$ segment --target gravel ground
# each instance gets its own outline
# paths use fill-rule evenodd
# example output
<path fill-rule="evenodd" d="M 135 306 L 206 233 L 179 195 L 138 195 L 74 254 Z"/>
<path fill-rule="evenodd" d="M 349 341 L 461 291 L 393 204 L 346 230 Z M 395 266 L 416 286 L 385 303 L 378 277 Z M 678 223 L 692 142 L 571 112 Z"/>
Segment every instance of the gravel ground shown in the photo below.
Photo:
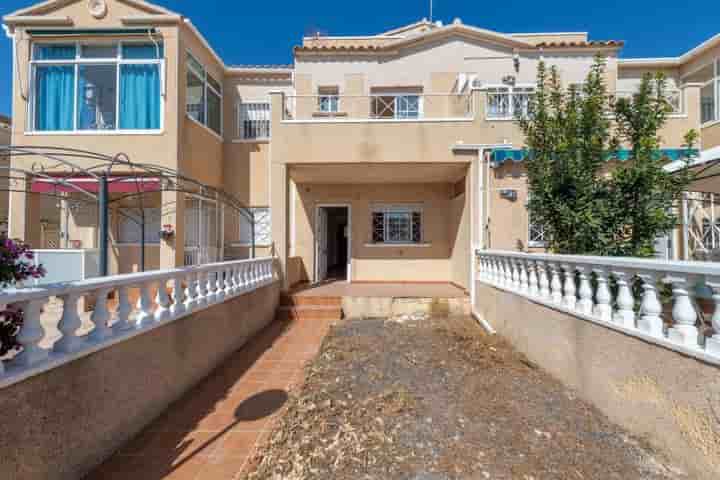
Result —
<path fill-rule="evenodd" d="M 440 318 L 417 321 L 367 320 L 347 320 L 333 327 L 316 359 L 308 366 L 306 382 L 291 398 L 283 414 L 249 466 L 245 479 L 401 479 L 406 480 L 499 479 L 543 480 L 548 479 L 662 479 L 687 477 L 642 441 L 630 436 L 596 409 L 575 397 L 573 392 L 542 371 L 498 337 L 485 336 L 473 320 L 466 318 Z"/>

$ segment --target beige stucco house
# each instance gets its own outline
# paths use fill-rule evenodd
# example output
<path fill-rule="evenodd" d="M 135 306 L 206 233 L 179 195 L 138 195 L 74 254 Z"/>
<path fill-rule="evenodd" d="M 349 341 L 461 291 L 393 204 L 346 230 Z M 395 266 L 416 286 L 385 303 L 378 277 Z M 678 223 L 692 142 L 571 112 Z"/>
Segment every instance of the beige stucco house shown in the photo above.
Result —
<path fill-rule="evenodd" d="M 633 93 L 647 70 L 667 73 L 674 110 L 661 135 L 668 153 L 682 146 L 684 133 L 693 128 L 702 132 L 702 149 L 720 145 L 718 85 L 720 81 L 720 35 L 678 58 L 620 59 L 622 41 L 593 41 L 583 32 L 539 33 L 500 33 L 464 24 L 458 19 L 447 25 L 426 20 L 369 36 L 307 37 L 294 50 L 293 66 L 231 66 L 224 63 L 187 17 L 138 0 L 74 1 L 48 1 L 6 16 L 3 20 L 14 47 L 13 144 L 53 145 L 87 149 L 113 155 L 123 151 L 132 161 L 162 165 L 233 195 L 256 213 L 255 238 L 259 254 L 276 254 L 288 285 L 333 277 L 357 281 L 452 282 L 469 290 L 472 247 L 542 249 L 542 231 L 528 220 L 526 179 L 520 150 L 524 140 L 513 118 L 528 105 L 539 61 L 558 66 L 564 84 L 582 83 L 595 55 L 607 57 L 607 84 L 620 95 Z M 146 268 L 167 267 L 195 261 L 201 249 L 205 259 L 248 256 L 248 228 L 237 214 L 185 192 L 165 191 L 147 194 L 153 232 L 169 223 L 176 236 L 146 245 Z M 138 270 L 138 229 L 115 214 L 112 227 L 115 270 L 121 272 Z M 39 242 L 35 216 L 41 197 L 20 191 L 11 194 L 10 234 Z M 80 249 L 97 247 L 93 209 L 70 209 L 60 222 L 67 242 Z M 47 94 L 58 89 L 73 98 L 66 101 Z M 119 202 L 116 208 L 133 211 L 138 205 Z M 31 159 L 13 159 L 19 168 Z"/>

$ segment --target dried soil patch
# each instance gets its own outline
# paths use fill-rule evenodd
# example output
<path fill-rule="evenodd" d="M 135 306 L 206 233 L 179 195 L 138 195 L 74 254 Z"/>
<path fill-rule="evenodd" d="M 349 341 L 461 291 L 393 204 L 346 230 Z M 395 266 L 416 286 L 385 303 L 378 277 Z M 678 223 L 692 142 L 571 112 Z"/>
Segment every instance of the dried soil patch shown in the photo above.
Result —
<path fill-rule="evenodd" d="M 318 356 L 307 368 L 305 385 L 293 394 L 284 413 L 251 464 L 247 479 L 392 479 L 425 480 L 474 479 L 622 479 L 664 479 L 685 477 L 645 444 L 631 437 L 597 410 L 575 397 L 574 393 L 527 360 L 500 338 L 484 335 L 472 318 L 438 318 L 407 323 L 379 320 L 348 320 L 333 327 Z"/>

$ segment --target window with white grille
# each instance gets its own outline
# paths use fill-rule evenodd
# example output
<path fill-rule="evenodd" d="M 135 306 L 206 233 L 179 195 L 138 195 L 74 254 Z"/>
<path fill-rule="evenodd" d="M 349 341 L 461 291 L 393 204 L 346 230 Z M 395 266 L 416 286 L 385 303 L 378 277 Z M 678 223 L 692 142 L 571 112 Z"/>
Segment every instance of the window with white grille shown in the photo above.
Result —
<path fill-rule="evenodd" d="M 254 234 L 256 246 L 267 246 L 271 245 L 271 220 L 270 209 L 265 207 L 257 207 L 248 209 L 252 212 L 254 220 Z M 245 215 L 241 215 L 240 222 L 239 243 L 243 245 L 251 245 L 253 236 L 253 225 L 250 220 Z"/>
<path fill-rule="evenodd" d="M 270 123 L 271 119 L 270 112 L 270 103 L 266 102 L 262 102 L 246 103 L 244 102 L 239 104 L 238 113 L 238 130 L 237 134 L 240 139 L 255 140 L 270 139 Z"/>
<path fill-rule="evenodd" d="M 372 208 L 372 243 L 423 243 L 423 219 L 422 210 L 419 206 L 405 205 L 379 205 Z"/>
<path fill-rule="evenodd" d="M 531 102 L 534 95 L 534 87 L 490 86 L 486 88 L 486 117 L 489 119 L 509 119 L 522 118 L 528 115 Z"/>
<path fill-rule="evenodd" d="M 322 113 L 338 113 L 339 91 L 338 87 L 320 87 L 318 90 L 318 111 Z"/>

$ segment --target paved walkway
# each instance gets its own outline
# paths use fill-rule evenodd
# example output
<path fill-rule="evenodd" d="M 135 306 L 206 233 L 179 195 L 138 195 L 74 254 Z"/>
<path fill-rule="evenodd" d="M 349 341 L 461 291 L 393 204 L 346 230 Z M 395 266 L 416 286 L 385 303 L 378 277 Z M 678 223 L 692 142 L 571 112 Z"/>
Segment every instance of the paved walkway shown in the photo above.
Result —
<path fill-rule="evenodd" d="M 160 480 L 198 480 L 233 479 L 243 468 L 259 440 L 265 435 L 287 399 L 289 387 L 302 380 L 302 370 L 306 362 L 315 356 L 329 326 L 329 322 L 324 320 L 304 320 L 299 322 L 287 323 L 275 322 L 253 339 L 199 385 L 174 404 L 159 418 L 88 477 L 93 480 L 126 479 Z"/>

